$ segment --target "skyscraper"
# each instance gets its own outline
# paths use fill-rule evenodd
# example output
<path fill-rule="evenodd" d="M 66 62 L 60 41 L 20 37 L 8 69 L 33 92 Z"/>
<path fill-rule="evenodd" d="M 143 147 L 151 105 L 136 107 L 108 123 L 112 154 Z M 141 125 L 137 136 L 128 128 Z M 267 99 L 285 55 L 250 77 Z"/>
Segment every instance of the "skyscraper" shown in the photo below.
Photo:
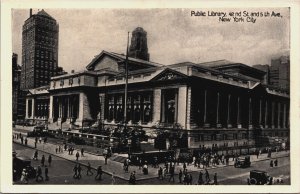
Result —
<path fill-rule="evenodd" d="M 43 10 L 40 11 L 33 15 L 31 8 L 29 18 L 25 22 L 23 26 L 22 37 L 22 61 L 21 84 L 21 89 L 25 90 L 42 86 L 48 84 L 51 76 L 54 76 L 58 74 L 58 41 L 59 27 L 55 19 Z"/>
<path fill-rule="evenodd" d="M 289 56 L 281 56 L 281 57 L 274 59 L 271 60 L 270 73 L 270 85 L 276 86 L 276 87 L 289 90 L 290 84 L 290 61 Z"/>

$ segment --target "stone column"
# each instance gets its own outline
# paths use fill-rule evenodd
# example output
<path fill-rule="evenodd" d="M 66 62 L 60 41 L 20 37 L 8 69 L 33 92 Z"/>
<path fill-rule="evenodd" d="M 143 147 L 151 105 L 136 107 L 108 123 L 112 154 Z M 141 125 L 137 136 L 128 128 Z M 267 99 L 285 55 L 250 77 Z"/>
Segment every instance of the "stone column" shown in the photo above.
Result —
<path fill-rule="evenodd" d="M 181 86 L 183 87 L 179 87 L 178 92 L 178 107 L 177 111 L 178 113 L 177 117 L 177 121 L 182 127 L 186 128 L 186 120 L 187 114 L 186 116 L 187 108 L 187 86 Z"/>
<path fill-rule="evenodd" d="M 207 121 L 207 90 L 204 90 L 204 119 L 203 117 L 204 123 L 203 121 L 204 125 L 205 128 L 209 128 L 210 126 L 209 122 L 208 124 Z"/>
<path fill-rule="evenodd" d="M 281 104 L 282 103 L 278 102 L 278 115 L 277 113 L 278 118 L 276 119 L 278 119 L 277 123 L 277 127 L 280 128 L 281 126 L 281 118 L 280 120 L 281 114 Z"/>
<path fill-rule="evenodd" d="M 265 108 L 265 116 L 264 114 L 265 118 L 265 122 L 264 120 L 265 128 L 268 128 L 268 102 L 266 99 Z"/>
<path fill-rule="evenodd" d="M 161 102 L 162 98 L 161 89 L 154 89 L 153 96 L 153 115 L 152 120 L 153 124 L 158 123 L 156 122 L 161 122 Z"/>
<path fill-rule="evenodd" d="M 190 123 L 191 111 L 191 87 L 186 88 L 188 89 L 187 92 L 187 106 L 186 104 L 187 108 L 187 119 L 186 123 L 187 121 L 187 125 L 186 127 L 187 129 L 191 129 Z"/>
<path fill-rule="evenodd" d="M 262 129 L 262 123 L 261 125 L 262 121 L 262 101 L 260 98 L 259 103 L 259 125 Z"/>
<path fill-rule="evenodd" d="M 274 110 L 275 106 L 273 101 L 272 103 L 272 107 L 271 118 L 271 127 L 274 128 L 275 128 L 274 121 Z"/>
<path fill-rule="evenodd" d="M 283 128 L 286 128 L 286 103 L 284 103 L 283 112 Z"/>
<path fill-rule="evenodd" d="M 32 114 L 32 119 L 36 118 L 35 117 L 35 99 L 32 99 L 32 112 L 31 116 Z"/>
<path fill-rule="evenodd" d="M 240 119 L 240 98 L 238 95 L 237 102 L 237 128 L 240 128 L 238 129 L 242 128 L 241 122 Z"/>
<path fill-rule="evenodd" d="M 231 94 L 228 94 L 228 99 L 227 114 L 227 128 L 231 128 L 232 127 L 230 115 L 230 106 Z"/>
<path fill-rule="evenodd" d="M 248 128 L 251 129 L 253 128 L 252 121 L 252 100 L 250 96 L 249 99 L 249 120 L 248 125 L 249 123 Z"/>
<path fill-rule="evenodd" d="M 216 126 L 217 128 L 221 128 L 222 126 L 220 122 L 219 113 L 219 104 L 220 98 L 219 100 L 220 96 L 220 94 L 221 93 L 217 92 L 217 103 L 216 118 Z"/>
<path fill-rule="evenodd" d="M 29 102 L 28 104 L 28 98 L 26 98 L 26 106 L 25 119 L 26 119 L 30 118 L 28 116 L 29 107 L 28 106 Z"/>
<path fill-rule="evenodd" d="M 67 116 L 66 121 L 66 123 L 71 123 L 71 116 L 70 111 L 71 113 L 70 108 L 71 105 L 70 100 L 70 96 L 66 96 L 66 103 L 67 101 L 66 105 L 67 113 L 66 118 Z"/>
<path fill-rule="evenodd" d="M 79 96 L 79 114 L 78 119 L 77 119 L 75 124 L 81 126 L 82 126 L 82 122 L 87 119 L 88 120 L 92 119 L 91 116 L 89 104 L 87 95 L 85 93 L 81 92 Z"/>
<path fill-rule="evenodd" d="M 56 121 L 61 122 L 62 120 L 62 98 L 60 95 L 57 100 L 58 102 L 58 120 Z"/>
<path fill-rule="evenodd" d="M 53 97 L 54 96 L 50 95 L 49 104 L 49 112 L 48 121 L 51 123 L 53 123 L 53 118 L 54 117 L 53 113 L 54 115 L 53 110 Z"/>

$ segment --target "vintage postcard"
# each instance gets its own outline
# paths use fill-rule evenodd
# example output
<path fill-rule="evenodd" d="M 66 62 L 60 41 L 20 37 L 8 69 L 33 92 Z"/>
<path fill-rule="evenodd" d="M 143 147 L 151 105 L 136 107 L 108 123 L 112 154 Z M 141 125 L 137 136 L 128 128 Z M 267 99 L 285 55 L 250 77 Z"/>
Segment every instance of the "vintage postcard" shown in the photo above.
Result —
<path fill-rule="evenodd" d="M 202 193 L 243 192 L 250 193 L 263 192 L 299 193 L 299 169 L 299 133 L 298 129 L 299 109 L 298 74 L 299 52 L 299 1 L 254 2 L 245 5 L 245 1 L 224 1 L 224 5 L 213 2 L 127 1 L 112 3 L 97 1 L 63 1 L 59 3 L 30 1 L 25 3 L 20 1 L 2 1 L 1 37 L 4 42 L 1 47 L 1 192 L 8 193 L 29 192 L 56 192 L 77 193 L 89 192 L 120 193 L 124 192 L 143 193 Z"/>

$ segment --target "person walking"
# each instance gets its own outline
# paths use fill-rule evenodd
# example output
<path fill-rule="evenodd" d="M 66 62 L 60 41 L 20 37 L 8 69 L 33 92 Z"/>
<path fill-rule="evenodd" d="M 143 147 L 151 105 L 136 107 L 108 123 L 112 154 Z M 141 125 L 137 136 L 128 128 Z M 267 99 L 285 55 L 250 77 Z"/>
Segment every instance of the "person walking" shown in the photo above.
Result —
<path fill-rule="evenodd" d="M 24 168 L 22 172 L 20 181 L 26 184 L 28 183 L 27 180 L 27 172 L 25 168 Z"/>
<path fill-rule="evenodd" d="M 159 167 L 158 172 L 158 179 L 163 179 L 162 175 L 163 171 L 162 167 Z"/>
<path fill-rule="evenodd" d="M 271 160 L 270 163 L 270 167 L 273 167 L 273 160 Z"/>
<path fill-rule="evenodd" d="M 45 156 L 43 154 L 41 160 L 41 165 L 44 166 L 45 162 Z"/>
<path fill-rule="evenodd" d="M 183 164 L 183 171 L 184 169 L 184 172 L 187 167 L 185 161 Z"/>
<path fill-rule="evenodd" d="M 207 169 L 205 169 L 205 173 L 206 183 L 210 182 L 210 177 Z"/>
<path fill-rule="evenodd" d="M 277 157 L 274 161 L 274 166 L 277 167 L 278 166 L 278 162 Z"/>
<path fill-rule="evenodd" d="M 217 173 L 215 173 L 214 176 L 214 185 L 218 185 L 217 177 Z"/>
<path fill-rule="evenodd" d="M 39 179 L 40 177 L 42 182 L 43 181 L 42 170 L 40 166 L 38 166 L 36 178 L 36 182 L 37 182 L 41 181 Z"/>
<path fill-rule="evenodd" d="M 78 175 L 77 176 L 78 168 L 76 163 L 73 169 L 74 174 L 73 177 L 74 178 L 76 179 Z"/>
<path fill-rule="evenodd" d="M 23 144 L 24 140 L 22 135 L 21 138 L 21 144 Z"/>
<path fill-rule="evenodd" d="M 95 177 L 95 180 L 102 180 L 102 175 L 103 171 L 102 170 L 102 166 L 98 166 L 97 171 L 97 173 Z M 99 178 L 98 179 L 98 177 L 99 177 Z"/>
<path fill-rule="evenodd" d="M 81 157 L 84 157 L 84 150 L 85 149 L 81 148 Z"/>
<path fill-rule="evenodd" d="M 51 167 L 52 159 L 51 153 L 48 157 L 48 163 L 49 167 Z"/>
<path fill-rule="evenodd" d="M 135 185 L 136 183 L 135 171 L 131 173 L 129 180 L 129 184 Z"/>
<path fill-rule="evenodd" d="M 80 179 L 81 177 L 81 173 L 82 167 L 81 169 L 81 164 L 79 164 L 77 169 L 78 173 L 77 175 L 77 179 Z"/>
<path fill-rule="evenodd" d="M 39 143 L 41 144 L 42 140 L 41 136 L 39 139 Z"/>
<path fill-rule="evenodd" d="M 79 152 L 77 150 L 76 157 L 76 161 L 78 161 L 79 156 Z"/>
<path fill-rule="evenodd" d="M 198 185 L 202 185 L 203 183 L 203 176 L 202 169 L 199 174 L 198 181 Z"/>
<path fill-rule="evenodd" d="M 183 173 L 181 169 L 180 168 L 179 175 L 179 183 L 182 183 L 182 177 Z"/>
<path fill-rule="evenodd" d="M 93 174 L 93 172 L 91 170 L 91 165 L 88 161 L 87 167 L 87 171 L 86 175 L 90 176 L 89 175 L 89 172 L 92 176 Z"/>
<path fill-rule="evenodd" d="M 34 153 L 33 161 L 34 160 L 38 160 L 38 153 L 37 149 Z"/>
<path fill-rule="evenodd" d="M 28 144 L 28 140 L 26 136 L 25 141 L 25 146 L 29 145 Z"/>
<path fill-rule="evenodd" d="M 169 174 L 170 172 L 169 183 L 172 179 L 172 182 L 175 182 L 174 176 L 175 172 L 175 168 L 173 165 L 170 167 Z"/>
<path fill-rule="evenodd" d="M 105 154 L 105 165 L 107 165 L 107 162 L 108 156 L 109 155 Z"/>
<path fill-rule="evenodd" d="M 49 180 L 48 173 L 48 168 L 46 164 L 44 171 L 45 173 L 45 181 L 48 181 Z"/>

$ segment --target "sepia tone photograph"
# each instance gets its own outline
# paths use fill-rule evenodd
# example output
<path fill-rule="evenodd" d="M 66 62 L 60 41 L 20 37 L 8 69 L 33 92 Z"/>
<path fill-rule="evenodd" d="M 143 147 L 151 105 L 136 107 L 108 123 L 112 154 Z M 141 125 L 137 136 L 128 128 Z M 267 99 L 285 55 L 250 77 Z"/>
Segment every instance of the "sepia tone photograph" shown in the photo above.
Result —
<path fill-rule="evenodd" d="M 12 45 L 13 97 L 12 101 L 13 117 L 12 123 L 13 127 L 13 184 L 99 184 L 110 185 L 114 184 L 147 185 L 290 185 L 290 125 L 289 121 L 290 105 L 290 47 L 289 43 L 290 23 L 290 8 L 202 9 L 50 9 L 45 8 L 35 9 L 12 9 Z"/>

